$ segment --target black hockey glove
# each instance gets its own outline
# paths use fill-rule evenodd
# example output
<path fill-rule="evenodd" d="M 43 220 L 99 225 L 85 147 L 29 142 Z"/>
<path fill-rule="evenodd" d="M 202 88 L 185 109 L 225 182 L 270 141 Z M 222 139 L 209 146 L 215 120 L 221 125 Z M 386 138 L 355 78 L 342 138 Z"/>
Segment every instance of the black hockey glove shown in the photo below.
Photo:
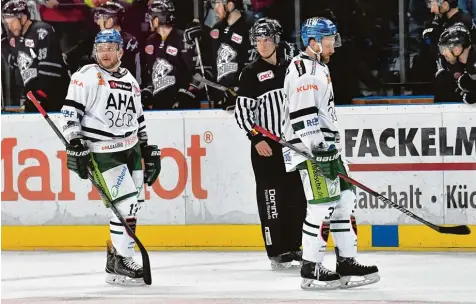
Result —
<path fill-rule="evenodd" d="M 320 170 L 325 177 L 331 180 L 335 180 L 339 171 L 339 155 L 337 150 L 336 150 L 334 145 L 330 145 L 332 146 L 327 151 L 317 150 L 313 150 L 312 153 L 315 158 L 315 162 L 316 162 Z"/>
<path fill-rule="evenodd" d="M 68 169 L 78 174 L 81 179 L 88 179 L 88 167 L 90 164 L 91 159 L 90 158 L 90 151 L 88 147 L 79 139 L 73 139 L 70 143 L 66 148 L 67 156 L 67 165 Z"/>
<path fill-rule="evenodd" d="M 187 44 L 192 45 L 195 43 L 195 38 L 199 38 L 199 41 L 203 34 L 203 31 L 200 23 L 196 20 L 194 20 L 187 25 L 187 27 L 184 32 L 184 37 Z"/>
<path fill-rule="evenodd" d="M 172 108 L 175 109 L 196 109 L 200 108 L 200 104 L 196 97 L 195 93 L 198 89 L 193 86 L 190 86 L 188 90 L 184 88 L 180 88 L 177 93 L 176 97 L 176 101 Z"/>
<path fill-rule="evenodd" d="M 146 145 L 142 147 L 142 157 L 144 160 L 145 165 L 144 172 L 144 183 L 148 185 L 148 186 L 152 186 L 158 177 L 161 170 L 161 152 L 157 145 Z"/>
<path fill-rule="evenodd" d="M 144 108 L 151 108 L 153 105 L 153 96 L 152 89 L 148 87 L 141 90 L 141 99 L 143 107 Z"/>

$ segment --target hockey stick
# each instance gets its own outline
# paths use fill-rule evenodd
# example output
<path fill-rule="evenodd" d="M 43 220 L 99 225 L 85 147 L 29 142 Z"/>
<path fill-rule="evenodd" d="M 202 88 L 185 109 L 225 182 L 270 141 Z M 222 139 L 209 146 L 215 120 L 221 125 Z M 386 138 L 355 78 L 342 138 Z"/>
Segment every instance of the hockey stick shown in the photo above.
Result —
<path fill-rule="evenodd" d="M 227 92 L 234 96 L 235 98 L 237 95 L 237 93 L 233 90 L 224 86 L 218 84 L 214 82 L 210 81 L 206 79 L 200 75 L 196 74 L 193 78 L 197 81 L 198 81 L 216 89 L 220 91 Z"/>
<path fill-rule="evenodd" d="M 88 178 L 96 188 L 103 199 L 108 202 L 111 209 L 116 216 L 120 221 L 125 228 L 127 232 L 136 243 L 141 253 L 144 273 L 143 278 L 146 285 L 151 285 L 152 281 L 150 263 L 148 252 L 135 234 L 126 222 L 125 220 L 118 210 L 107 196 L 102 188 L 95 180 L 92 172 L 88 169 Z M 38 101 L 32 93 L 31 91 L 27 93 L 28 99 L 32 102 L 62 142 L 65 146 L 69 146 L 69 143 L 54 123 Z"/>
<path fill-rule="evenodd" d="M 384 196 L 366 186 L 355 180 L 341 173 L 338 173 L 338 176 L 348 182 L 356 186 L 398 210 L 410 217 L 418 221 L 435 230 L 440 233 L 447 234 L 467 235 L 471 233 L 470 227 L 463 225 L 448 227 L 436 225 L 425 220 L 406 209 L 393 202 Z M 314 160 L 314 157 L 308 153 L 299 149 L 292 144 L 287 142 L 281 138 L 271 133 L 265 129 L 255 124 L 254 128 L 256 131 L 269 138 L 292 150 L 310 160 Z"/>
<path fill-rule="evenodd" d="M 200 68 L 201 68 L 202 76 L 205 80 L 205 75 L 203 63 L 199 43 L 199 41 L 197 37 L 195 39 L 196 50 L 198 57 Z M 205 88 L 207 100 L 208 100 L 209 108 L 213 108 L 210 98 L 207 84 L 205 84 Z M 195 18 L 194 22 L 196 20 Z"/>

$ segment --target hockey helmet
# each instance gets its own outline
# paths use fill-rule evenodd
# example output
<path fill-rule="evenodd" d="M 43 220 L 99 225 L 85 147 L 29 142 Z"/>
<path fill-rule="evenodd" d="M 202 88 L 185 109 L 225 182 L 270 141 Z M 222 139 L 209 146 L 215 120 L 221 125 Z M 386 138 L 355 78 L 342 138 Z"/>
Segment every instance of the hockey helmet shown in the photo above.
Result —
<path fill-rule="evenodd" d="M 282 33 L 282 28 L 278 21 L 273 19 L 267 18 L 261 18 L 254 23 L 254 24 L 250 29 L 249 34 L 251 45 L 256 46 L 256 39 L 259 37 L 269 37 L 273 38 L 275 44 L 279 44 L 280 40 L 280 36 Z"/>
<path fill-rule="evenodd" d="M 301 31 L 301 37 L 304 47 L 308 47 L 310 39 L 315 39 L 319 44 L 324 37 L 335 36 L 335 47 L 341 46 L 341 41 L 339 33 L 337 32 L 337 28 L 333 22 L 325 18 L 317 17 L 312 18 L 308 19 L 302 24 Z"/>
<path fill-rule="evenodd" d="M 113 43 L 118 44 L 119 48 L 117 49 L 122 49 L 123 44 L 123 40 L 120 33 L 117 30 L 113 29 L 106 29 L 101 31 L 96 35 L 94 43 L 96 45 L 100 43 Z"/>
<path fill-rule="evenodd" d="M 26 0 L 10 0 L 3 4 L 2 11 L 2 17 L 19 17 L 22 15 L 26 15 L 29 19 L 29 14 L 28 5 Z"/>
<path fill-rule="evenodd" d="M 444 30 L 439 39 L 438 45 L 439 47 L 440 53 L 443 53 L 446 48 L 452 51 L 454 47 L 460 45 L 464 49 L 468 48 L 471 44 L 471 36 L 469 30 L 465 27 L 463 23 L 457 23 Z"/>
<path fill-rule="evenodd" d="M 94 9 L 94 18 L 96 22 L 102 16 L 106 18 L 113 18 L 115 24 L 121 24 L 125 14 L 125 10 L 122 4 L 116 1 L 107 1 L 100 6 Z"/>
<path fill-rule="evenodd" d="M 158 19 L 160 24 L 175 24 L 175 6 L 172 0 L 153 0 L 151 4 L 149 5 L 147 15 L 149 20 L 152 21 L 156 16 Z"/>

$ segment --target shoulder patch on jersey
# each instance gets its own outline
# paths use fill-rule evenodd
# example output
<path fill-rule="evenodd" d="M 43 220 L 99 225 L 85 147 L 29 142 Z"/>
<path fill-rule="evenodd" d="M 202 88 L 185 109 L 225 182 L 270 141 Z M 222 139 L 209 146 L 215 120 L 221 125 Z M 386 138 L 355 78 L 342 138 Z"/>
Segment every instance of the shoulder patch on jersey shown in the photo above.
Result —
<path fill-rule="evenodd" d="M 261 82 L 274 78 L 274 74 L 272 70 L 270 70 L 257 74 L 258 80 Z"/>
<path fill-rule="evenodd" d="M 172 56 L 176 56 L 178 52 L 178 49 L 172 46 L 167 46 L 166 51 L 166 53 L 172 55 Z"/>
<path fill-rule="evenodd" d="M 304 60 L 297 60 L 295 61 L 294 62 L 294 63 L 298 72 L 299 76 L 300 77 L 306 73 L 306 70 L 305 65 L 303 61 Z"/>
<path fill-rule="evenodd" d="M 243 37 L 241 35 L 234 33 L 233 34 L 231 38 L 231 40 L 235 42 L 236 43 L 241 44 L 243 40 Z"/>
<path fill-rule="evenodd" d="M 14 48 L 16 44 L 16 41 L 14 37 L 13 37 L 11 38 L 10 38 L 9 42 L 11 47 L 13 47 Z"/>
<path fill-rule="evenodd" d="M 215 29 L 210 32 L 210 36 L 214 39 L 218 39 L 219 37 L 219 30 L 217 29 Z"/>
<path fill-rule="evenodd" d="M 150 55 L 153 55 L 154 49 L 154 45 L 147 45 L 145 48 L 145 52 Z"/>
<path fill-rule="evenodd" d="M 35 44 L 33 40 L 34 39 L 25 39 L 25 46 L 33 48 L 34 46 L 35 48 Z"/>
<path fill-rule="evenodd" d="M 48 31 L 47 30 L 43 28 L 39 28 L 37 31 L 38 37 L 39 40 L 43 40 L 48 34 Z"/>
<path fill-rule="evenodd" d="M 132 85 L 132 90 L 134 94 L 135 97 L 137 97 L 141 96 L 141 91 L 139 86 L 134 83 Z"/>

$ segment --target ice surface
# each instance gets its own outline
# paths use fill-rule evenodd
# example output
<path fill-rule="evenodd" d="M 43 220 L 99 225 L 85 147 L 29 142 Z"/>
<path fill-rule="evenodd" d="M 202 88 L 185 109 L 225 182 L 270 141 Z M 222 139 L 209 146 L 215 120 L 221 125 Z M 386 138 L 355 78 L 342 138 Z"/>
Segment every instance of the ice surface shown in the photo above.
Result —
<path fill-rule="evenodd" d="M 305 291 L 300 288 L 300 275 L 298 270 L 279 272 L 272 271 L 264 252 L 189 252 L 150 252 L 153 281 L 152 286 L 132 287 L 111 286 L 104 282 L 105 274 L 104 269 L 106 256 L 105 252 L 2 252 L 2 296 L 2 303 L 87 303 L 111 303 L 115 304 L 130 303 L 206 304 L 319 303 L 327 304 L 344 303 L 394 304 L 399 303 L 476 303 L 476 284 L 474 278 L 476 267 L 476 253 L 428 253 L 366 252 L 360 254 L 359 261 L 364 264 L 374 263 L 380 268 L 381 281 L 372 285 L 345 290 L 319 291 Z M 334 270 L 335 256 L 329 252 L 324 264 Z"/>

